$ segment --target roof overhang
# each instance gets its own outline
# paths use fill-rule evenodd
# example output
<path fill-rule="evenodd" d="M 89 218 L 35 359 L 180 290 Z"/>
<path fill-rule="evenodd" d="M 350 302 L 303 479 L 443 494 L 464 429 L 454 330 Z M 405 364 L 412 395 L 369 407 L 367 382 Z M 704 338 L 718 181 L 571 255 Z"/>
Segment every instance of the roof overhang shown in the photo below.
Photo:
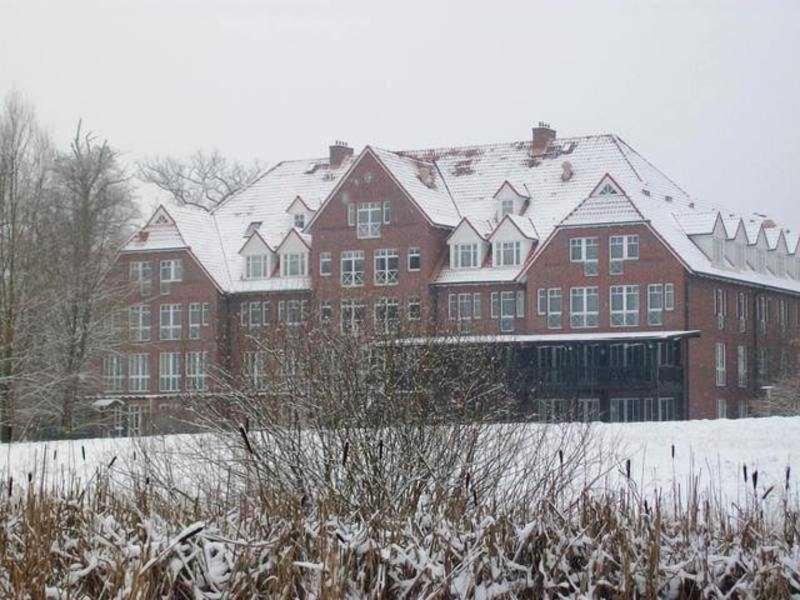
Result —
<path fill-rule="evenodd" d="M 400 345 L 455 344 L 506 344 L 543 343 L 560 344 L 564 343 L 629 342 L 662 341 L 698 337 L 702 334 L 700 330 L 674 330 L 672 331 L 650 331 L 595 333 L 548 334 L 494 335 L 461 335 L 409 338 L 395 341 Z"/>

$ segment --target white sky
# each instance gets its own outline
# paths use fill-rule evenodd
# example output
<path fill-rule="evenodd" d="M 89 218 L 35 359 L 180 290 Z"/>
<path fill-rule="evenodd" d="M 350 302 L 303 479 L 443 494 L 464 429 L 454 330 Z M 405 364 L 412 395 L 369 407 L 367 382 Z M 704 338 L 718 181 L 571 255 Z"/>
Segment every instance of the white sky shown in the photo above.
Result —
<path fill-rule="evenodd" d="M 547 120 L 563 135 L 616 132 L 695 196 L 745 212 L 767 212 L 791 227 L 800 227 L 797 194 L 800 158 L 800 2 L 717 3 L 485 2 L 283 0 L 279 1 L 65 1 L 0 0 L 0 95 L 15 87 L 27 94 L 58 141 L 65 144 L 79 118 L 133 159 L 150 154 L 187 154 L 198 148 L 219 148 L 225 155 L 245 160 L 256 157 L 270 164 L 280 159 L 325 156 L 329 142 L 342 138 L 358 149 L 368 142 L 391 149 L 526 140 L 535 121 Z"/>

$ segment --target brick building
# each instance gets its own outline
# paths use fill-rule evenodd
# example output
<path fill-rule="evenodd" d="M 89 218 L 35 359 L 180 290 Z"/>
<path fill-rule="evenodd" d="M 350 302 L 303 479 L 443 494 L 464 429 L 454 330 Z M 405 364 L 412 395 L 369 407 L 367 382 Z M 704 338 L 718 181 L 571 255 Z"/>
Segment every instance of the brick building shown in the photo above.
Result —
<path fill-rule="evenodd" d="M 101 365 L 104 389 L 96 406 L 116 408 L 132 433 L 141 431 L 149 416 L 185 400 L 186 392 L 213 393 L 207 374 L 211 365 L 257 377 L 259 356 L 248 347 L 248 334 L 280 323 L 291 326 L 316 317 L 346 331 L 369 324 L 380 328 L 399 318 L 458 326 L 462 342 L 510 347 L 530 386 L 519 393 L 545 417 L 577 409 L 584 418 L 623 421 L 742 416 L 761 387 L 796 364 L 790 341 L 800 327 L 800 258 L 797 234 L 760 214 L 740 215 L 696 201 L 616 135 L 558 138 L 550 127 L 541 123 L 526 142 L 395 152 L 367 146 L 358 155 L 338 141 L 325 158 L 279 162 L 249 187 L 210 211 L 195 207 L 161 207 L 121 250 L 115 272 L 132 285 L 128 342 Z"/>

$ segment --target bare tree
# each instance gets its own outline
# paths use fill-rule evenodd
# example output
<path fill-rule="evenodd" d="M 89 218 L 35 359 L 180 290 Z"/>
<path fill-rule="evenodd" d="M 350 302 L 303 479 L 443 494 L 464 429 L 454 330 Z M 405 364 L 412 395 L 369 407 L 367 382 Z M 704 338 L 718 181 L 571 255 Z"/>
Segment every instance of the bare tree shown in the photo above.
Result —
<path fill-rule="evenodd" d="M 209 209 L 223 202 L 229 197 L 254 182 L 264 170 L 263 165 L 256 161 L 249 165 L 227 159 L 215 150 L 209 154 L 199 151 L 184 159 L 169 157 L 156 157 L 140 162 L 138 166 L 138 176 L 143 181 L 154 185 L 171 196 L 173 200 L 179 204 L 190 204 Z"/>
<path fill-rule="evenodd" d="M 7 96 L 0 110 L 0 274 L 0 395 L 0 440 L 10 441 L 20 378 L 27 373 L 29 378 L 33 369 L 30 351 L 33 345 L 31 324 L 42 304 L 46 284 L 41 275 L 42 239 L 45 234 L 42 230 L 40 221 L 47 199 L 53 152 L 48 138 L 39 127 L 33 110 L 17 92 Z"/>

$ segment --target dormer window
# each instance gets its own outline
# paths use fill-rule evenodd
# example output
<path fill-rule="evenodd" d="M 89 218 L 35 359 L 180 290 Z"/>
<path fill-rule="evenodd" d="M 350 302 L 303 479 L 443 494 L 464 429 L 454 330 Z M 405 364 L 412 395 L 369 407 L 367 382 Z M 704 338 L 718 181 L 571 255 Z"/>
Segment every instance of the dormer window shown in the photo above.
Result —
<path fill-rule="evenodd" d="M 262 224 L 262 221 L 254 221 L 248 225 L 244 234 L 244 237 L 249 237 L 259 229 Z"/>
<path fill-rule="evenodd" d="M 724 240 L 715 237 L 713 240 L 713 263 L 718 266 L 723 265 L 724 253 Z"/>
<path fill-rule="evenodd" d="M 617 195 L 618 193 L 615 187 L 610 183 L 605 183 L 598 193 L 599 196 L 612 195 Z"/>
<path fill-rule="evenodd" d="M 306 262 L 307 254 L 303 253 L 286 253 L 281 255 L 281 273 L 283 277 L 288 277 L 305 276 L 307 272 L 307 267 Z"/>
<path fill-rule="evenodd" d="M 304 229 L 306 224 L 306 215 L 301 213 L 299 214 L 295 214 L 293 218 L 294 223 L 294 227 L 300 229 Z"/>
<path fill-rule="evenodd" d="M 766 250 L 762 249 L 758 249 L 757 254 L 757 270 L 762 273 L 766 272 L 767 268 L 767 254 Z"/>
<path fill-rule="evenodd" d="M 502 241 L 494 243 L 494 249 L 493 253 L 495 266 L 518 266 L 521 262 L 521 241 Z"/>
<path fill-rule="evenodd" d="M 246 257 L 246 269 L 245 278 L 249 280 L 258 280 L 267 278 L 269 275 L 269 255 L 253 255 Z"/>
<path fill-rule="evenodd" d="M 454 268 L 477 268 L 479 265 L 479 258 L 478 243 L 465 243 L 463 244 L 456 244 L 454 247 Z"/>
<path fill-rule="evenodd" d="M 514 214 L 514 199 L 505 199 L 501 201 L 501 206 L 500 217 L 501 219 L 507 215 Z"/>

